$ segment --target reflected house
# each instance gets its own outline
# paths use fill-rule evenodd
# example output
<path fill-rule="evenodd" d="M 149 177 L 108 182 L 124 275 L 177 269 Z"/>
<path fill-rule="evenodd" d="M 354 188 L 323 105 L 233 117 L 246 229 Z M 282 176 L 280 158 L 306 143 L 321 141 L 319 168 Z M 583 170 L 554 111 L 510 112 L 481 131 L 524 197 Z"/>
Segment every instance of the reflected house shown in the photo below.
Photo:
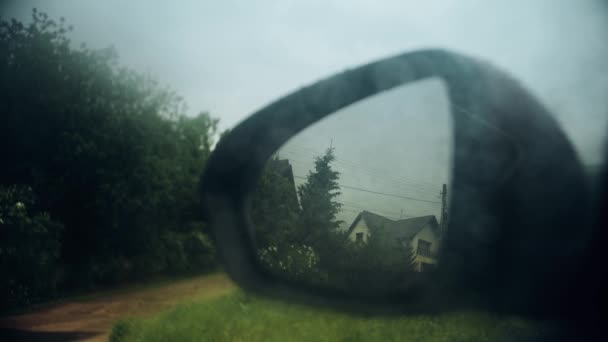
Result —
<path fill-rule="evenodd" d="M 364 211 L 358 214 L 346 233 L 351 241 L 359 243 L 366 243 L 373 230 L 384 249 L 386 248 L 387 253 L 396 248 L 405 248 L 410 247 L 414 255 L 414 260 L 416 271 L 425 271 L 433 268 L 437 261 L 437 253 L 440 234 L 440 230 L 438 222 L 435 216 L 431 215 L 397 220 L 392 220 L 380 215 L 375 214 L 368 211 Z"/>

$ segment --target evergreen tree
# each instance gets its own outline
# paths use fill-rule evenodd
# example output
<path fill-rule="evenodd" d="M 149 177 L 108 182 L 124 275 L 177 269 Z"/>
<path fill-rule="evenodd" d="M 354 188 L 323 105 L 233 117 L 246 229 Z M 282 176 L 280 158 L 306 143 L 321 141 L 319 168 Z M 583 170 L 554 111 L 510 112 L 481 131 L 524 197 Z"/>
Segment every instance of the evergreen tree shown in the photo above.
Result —
<path fill-rule="evenodd" d="M 335 200 L 340 194 L 338 181 L 340 173 L 332 169 L 332 162 L 335 161 L 334 148 L 328 148 L 324 155 L 316 158 L 314 170 L 310 171 L 306 178 L 306 182 L 298 187 L 298 193 L 302 210 L 297 223 L 295 239 L 304 245 L 312 247 L 318 257 L 318 266 L 321 272 L 331 280 L 336 261 L 340 256 L 340 251 L 345 248 L 346 238 L 345 233 L 338 229 L 342 221 L 337 219 L 337 215 L 341 208 L 341 204 Z"/>
<path fill-rule="evenodd" d="M 318 246 L 339 234 L 338 229 L 341 223 L 336 217 L 341 208 L 341 204 L 336 201 L 336 197 L 340 195 L 338 182 L 340 173 L 332 169 L 331 164 L 335 159 L 334 148 L 328 148 L 323 156 L 316 158 L 314 171 L 310 171 L 306 178 L 306 182 L 298 187 L 298 193 L 300 200 L 302 210 L 299 220 L 299 238 L 301 242 L 314 246 Z"/>

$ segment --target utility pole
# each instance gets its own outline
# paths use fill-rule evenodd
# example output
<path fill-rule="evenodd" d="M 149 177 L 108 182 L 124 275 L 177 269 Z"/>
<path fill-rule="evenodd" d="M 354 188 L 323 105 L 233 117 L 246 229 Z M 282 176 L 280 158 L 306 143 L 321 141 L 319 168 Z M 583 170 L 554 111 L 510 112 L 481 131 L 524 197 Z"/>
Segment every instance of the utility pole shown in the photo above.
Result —
<path fill-rule="evenodd" d="M 447 215 L 447 185 L 443 183 L 442 191 L 440 192 L 441 198 L 441 207 L 440 228 L 440 238 L 444 238 L 447 231 L 448 218 Z"/>

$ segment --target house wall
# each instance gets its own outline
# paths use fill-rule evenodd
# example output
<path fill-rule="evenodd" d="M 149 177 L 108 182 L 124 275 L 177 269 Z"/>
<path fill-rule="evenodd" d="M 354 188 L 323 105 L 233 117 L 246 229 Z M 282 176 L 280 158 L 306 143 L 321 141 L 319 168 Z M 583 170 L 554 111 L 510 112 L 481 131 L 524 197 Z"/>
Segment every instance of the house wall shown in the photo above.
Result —
<path fill-rule="evenodd" d="M 417 233 L 411 240 L 411 247 L 413 252 L 415 253 L 418 245 L 418 240 L 422 239 L 431 243 L 431 253 L 433 257 L 422 256 L 416 254 L 414 260 L 417 268 L 419 271 L 421 267 L 421 263 L 436 264 L 438 260 L 434 257 L 438 250 L 438 234 L 432 229 L 430 225 L 428 225 Z"/>
<path fill-rule="evenodd" d="M 367 224 L 363 218 L 361 218 L 358 223 L 357 223 L 349 236 L 349 239 L 354 242 L 356 241 L 356 234 L 359 233 L 363 233 L 363 241 L 366 242 L 368 241 L 369 234 L 370 236 L 369 229 Z"/>

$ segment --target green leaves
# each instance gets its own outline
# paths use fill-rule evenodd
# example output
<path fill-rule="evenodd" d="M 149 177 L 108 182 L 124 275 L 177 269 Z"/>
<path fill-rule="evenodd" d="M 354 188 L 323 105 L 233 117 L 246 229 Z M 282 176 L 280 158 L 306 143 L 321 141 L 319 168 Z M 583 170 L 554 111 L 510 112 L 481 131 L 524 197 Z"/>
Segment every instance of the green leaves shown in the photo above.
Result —
<path fill-rule="evenodd" d="M 314 169 L 309 172 L 304 183 L 297 187 L 297 197 L 294 191 L 293 175 L 288 161 L 276 157 L 269 162 L 265 171 L 260 178 L 252 200 L 252 220 L 255 226 L 255 234 L 259 260 L 270 272 L 282 277 L 312 285 L 324 286 L 351 292 L 392 291 L 407 287 L 419 278 L 413 272 L 413 252 L 408 248 L 394 248 L 383 245 L 377 232 L 380 228 L 370 226 L 371 234 L 367 242 L 362 244 L 351 242 L 344 231 L 339 230 L 340 222 L 335 218 L 341 207 L 336 198 L 339 194 L 339 173 L 333 170 L 331 164 L 336 159 L 331 148 L 324 155 L 316 157 Z"/>
<path fill-rule="evenodd" d="M 36 205 L 35 197 L 30 186 L 11 186 L 0 186 L 0 261 L 0 274 L 4 275 L 0 279 L 0 307 L 9 307 L 19 305 L 28 304 L 44 296 L 53 289 L 55 275 L 53 271 L 59 260 L 60 243 L 59 239 L 63 226 L 52 220 L 48 213 L 39 211 Z"/>
<path fill-rule="evenodd" d="M 252 200 L 252 208 L 251 212 L 252 220 L 256 226 L 256 242 L 261 249 L 270 246 L 282 246 L 300 242 L 295 240 L 296 238 L 297 220 L 300 214 L 300 210 L 293 181 L 293 177 L 285 174 L 281 168 L 281 162 L 286 162 L 285 160 L 281 161 L 277 158 L 273 158 L 268 164 L 260 178 Z"/>
<path fill-rule="evenodd" d="M 331 252 L 344 243 L 344 237 L 337 230 L 340 223 L 335 217 L 341 207 L 334 199 L 339 193 L 338 179 L 340 174 L 332 169 L 330 163 L 335 159 L 332 149 L 328 149 L 325 155 L 316 158 L 314 170 L 310 172 L 305 183 L 299 186 L 296 193 L 292 170 L 287 160 L 280 160 L 277 156 L 269 162 L 265 171 L 260 178 L 252 200 L 252 219 L 256 228 L 256 239 L 260 259 L 270 270 L 292 279 L 308 282 L 321 283 L 326 281 L 327 275 L 324 267 L 331 259 Z"/>
<path fill-rule="evenodd" d="M 314 171 L 310 171 L 307 177 L 306 182 L 298 187 L 298 192 L 302 209 L 302 213 L 300 217 L 299 224 L 302 230 L 307 232 L 303 238 L 305 243 L 314 244 L 320 240 L 329 238 L 328 234 L 335 233 L 341 222 L 335 218 L 342 205 L 333 199 L 340 195 L 338 182 L 339 178 L 339 172 L 335 171 L 331 168 L 331 164 L 335 159 L 332 148 L 329 148 L 324 155 L 316 158 Z"/>
<path fill-rule="evenodd" d="M 204 230 L 197 188 L 198 180 L 210 151 L 216 131 L 217 121 L 204 112 L 192 118 L 185 116 L 185 103 L 175 92 L 160 85 L 151 77 L 120 67 L 114 48 L 96 49 L 72 47 L 68 35 L 71 30 L 64 20 L 53 21 L 44 13 L 34 11 L 31 22 L 24 24 L 15 20 L 0 20 L 0 154 L 3 158 L 0 174 L 0 187 L 23 183 L 37 196 L 36 213 L 47 213 L 65 227 L 57 238 L 61 243 L 59 261 L 67 266 L 70 286 L 91 285 L 112 278 L 109 282 L 121 281 L 135 272 L 132 260 L 151 259 L 146 265 L 165 265 L 166 256 L 156 250 L 168 240 L 179 240 L 190 246 L 196 239 L 191 236 Z M 24 215 L 22 225 L 30 234 L 46 225 L 42 214 L 32 215 L 28 208 L 28 215 Z M 210 249 L 184 247 L 178 244 L 187 254 L 212 253 Z M 142 274 L 160 271 L 156 267 L 136 269 Z M 195 255 L 175 259 L 186 263 L 199 258 Z M 167 238 L 171 232 L 180 232 L 176 238 Z M 8 214 L 3 212 L 2 220 L 6 222 Z M 41 245 L 40 256 L 47 252 Z M 22 200 L 27 209 L 29 202 Z"/>

